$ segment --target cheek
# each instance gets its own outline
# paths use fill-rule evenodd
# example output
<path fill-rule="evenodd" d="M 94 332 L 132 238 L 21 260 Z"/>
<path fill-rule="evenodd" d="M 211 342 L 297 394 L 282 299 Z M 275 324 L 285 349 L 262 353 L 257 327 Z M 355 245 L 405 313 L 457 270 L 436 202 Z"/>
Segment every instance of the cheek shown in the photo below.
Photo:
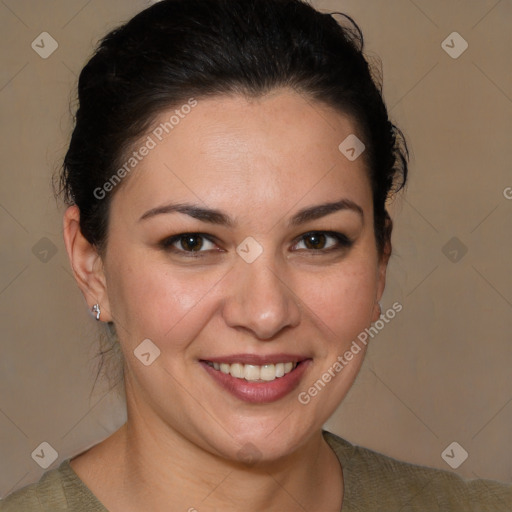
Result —
<path fill-rule="evenodd" d="M 226 267 L 203 269 L 196 267 L 183 268 L 148 259 L 147 255 L 134 255 L 119 261 L 112 274 L 108 292 L 115 300 L 111 307 L 120 334 L 131 349 L 148 337 L 166 352 L 175 353 L 185 350 L 205 327 L 226 328 L 219 316 L 210 327 L 215 311 L 222 311 L 222 306 L 234 292 L 238 285 Z M 313 271 L 304 267 L 290 270 L 287 278 L 289 287 L 298 298 L 302 308 L 303 329 L 311 326 L 333 345 L 350 343 L 360 332 L 370 325 L 376 289 L 376 265 L 368 256 L 357 255 L 337 265 Z"/>
<path fill-rule="evenodd" d="M 315 274 L 299 280 L 298 295 L 311 313 L 311 318 L 333 343 L 350 343 L 362 331 L 370 325 L 374 305 L 376 285 L 376 267 L 369 262 L 360 262 L 352 264 L 341 264 L 337 270 L 331 270 L 320 278 Z"/>
<path fill-rule="evenodd" d="M 132 346 L 147 338 L 151 339 L 159 346 L 169 348 L 169 340 L 172 340 L 173 350 L 179 350 L 181 345 L 186 345 L 194 334 L 191 329 L 199 331 L 201 327 L 201 319 L 205 319 L 204 308 L 208 301 L 208 297 L 213 291 L 215 284 L 222 276 L 188 269 L 168 268 L 160 262 L 150 262 L 147 257 L 124 262 L 117 266 L 109 289 L 116 302 L 111 305 L 114 315 L 125 334 L 125 340 Z"/>

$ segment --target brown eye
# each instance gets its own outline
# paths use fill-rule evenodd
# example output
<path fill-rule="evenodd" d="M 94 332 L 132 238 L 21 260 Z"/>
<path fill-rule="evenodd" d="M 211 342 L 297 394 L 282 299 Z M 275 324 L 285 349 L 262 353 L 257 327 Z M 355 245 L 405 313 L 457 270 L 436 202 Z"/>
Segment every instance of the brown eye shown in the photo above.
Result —
<path fill-rule="evenodd" d="M 191 234 L 187 234 L 182 236 L 179 240 L 182 248 L 187 251 L 199 251 L 203 244 L 202 238 L 203 237 Z"/>
<path fill-rule="evenodd" d="M 323 249 L 326 241 L 326 236 L 322 233 L 313 233 L 305 236 L 304 238 L 306 247 L 309 249 Z"/>
<path fill-rule="evenodd" d="M 196 252 L 198 257 L 201 254 L 215 249 L 215 245 L 206 235 L 198 233 L 183 233 L 164 239 L 160 244 L 163 249 L 184 255 L 191 255 Z"/>
<path fill-rule="evenodd" d="M 336 232 L 322 231 L 308 232 L 300 237 L 299 243 L 295 245 L 296 249 L 302 242 L 306 248 L 298 248 L 303 250 L 310 251 L 313 253 L 326 253 L 331 251 L 342 250 L 346 249 L 353 245 L 353 241 L 349 239 L 346 235 Z"/>

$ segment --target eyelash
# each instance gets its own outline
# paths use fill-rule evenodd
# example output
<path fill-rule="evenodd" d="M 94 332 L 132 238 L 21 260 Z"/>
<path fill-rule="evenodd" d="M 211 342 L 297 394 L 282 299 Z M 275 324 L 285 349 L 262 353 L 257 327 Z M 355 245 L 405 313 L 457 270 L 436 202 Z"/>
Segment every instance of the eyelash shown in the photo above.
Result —
<path fill-rule="evenodd" d="M 337 244 L 326 249 L 304 249 L 309 252 L 310 252 L 314 255 L 320 255 L 348 249 L 353 245 L 353 240 L 350 239 L 342 233 L 331 231 L 310 231 L 300 236 L 297 243 L 299 243 L 310 236 L 321 234 L 336 240 Z M 173 245 L 177 242 L 188 236 L 195 237 L 201 237 L 212 243 L 215 243 L 212 237 L 204 233 L 188 232 L 169 237 L 161 241 L 159 245 L 162 249 L 182 255 L 189 258 L 199 258 L 204 257 L 204 254 L 210 251 L 188 251 L 174 247 Z"/>

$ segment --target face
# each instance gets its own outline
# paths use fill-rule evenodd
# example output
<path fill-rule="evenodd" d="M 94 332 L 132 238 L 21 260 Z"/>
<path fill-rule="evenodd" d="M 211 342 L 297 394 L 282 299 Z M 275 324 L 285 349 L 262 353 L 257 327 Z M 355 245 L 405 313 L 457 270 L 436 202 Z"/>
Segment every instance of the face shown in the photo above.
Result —
<path fill-rule="evenodd" d="M 165 426 L 205 450 L 235 459 L 250 445 L 265 460 L 288 454 L 319 430 L 348 391 L 362 363 L 366 347 L 360 343 L 360 351 L 349 360 L 343 357 L 359 334 L 378 317 L 376 302 L 383 292 L 386 261 L 377 253 L 373 223 L 372 194 L 363 156 L 350 162 L 337 147 L 349 134 L 359 134 L 350 118 L 288 90 L 280 90 L 252 102 L 238 96 L 199 99 L 197 105 L 160 141 L 153 132 L 148 134 L 156 143 L 115 193 L 111 204 L 108 245 L 103 259 L 104 289 L 100 291 L 103 320 L 115 321 L 126 362 L 126 382 L 129 410 L 144 418 L 147 429 Z M 151 364 L 145 365 L 134 353 L 145 339 L 144 347 Z M 168 121 L 173 112 L 164 112 L 155 125 Z"/>

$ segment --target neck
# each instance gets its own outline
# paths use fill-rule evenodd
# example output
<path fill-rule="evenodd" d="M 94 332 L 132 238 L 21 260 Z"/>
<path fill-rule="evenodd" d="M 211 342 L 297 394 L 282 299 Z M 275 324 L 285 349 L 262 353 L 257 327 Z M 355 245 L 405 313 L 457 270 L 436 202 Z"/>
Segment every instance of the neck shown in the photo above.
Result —
<path fill-rule="evenodd" d="M 342 474 L 340 465 L 334 453 L 323 438 L 321 431 L 311 437 L 301 449 L 279 460 L 260 462 L 250 465 L 231 461 L 208 453 L 168 427 L 161 426 L 160 430 L 145 428 L 141 417 L 129 415 L 127 423 L 115 433 L 120 472 L 119 477 L 119 496 L 126 497 L 126 504 L 120 509 L 127 512 L 145 510 L 172 512 L 176 511 L 205 512 L 220 510 L 224 512 L 239 512 L 242 503 L 245 512 L 268 511 L 297 511 L 340 512 L 342 496 Z"/>
<path fill-rule="evenodd" d="M 142 405 L 127 400 L 128 421 L 110 437 L 84 454 L 72 466 L 105 506 L 111 512 L 139 512 L 145 510 L 160 512 L 211 512 L 221 510 L 225 512 L 239 512 L 243 504 L 243 512 L 283 512 L 340 512 L 343 493 L 343 478 L 340 464 L 335 454 L 324 439 L 321 429 L 314 433 L 298 450 L 278 459 L 256 461 L 253 465 L 230 460 L 205 450 L 172 428 Z"/>

